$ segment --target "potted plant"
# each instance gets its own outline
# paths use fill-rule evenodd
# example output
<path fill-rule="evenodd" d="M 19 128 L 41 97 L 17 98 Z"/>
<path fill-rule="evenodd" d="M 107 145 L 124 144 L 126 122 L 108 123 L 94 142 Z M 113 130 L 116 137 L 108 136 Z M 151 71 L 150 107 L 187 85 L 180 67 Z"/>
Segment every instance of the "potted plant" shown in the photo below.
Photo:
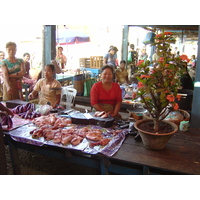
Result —
<path fill-rule="evenodd" d="M 151 45 L 155 45 L 158 51 L 159 59 L 156 64 L 150 67 L 150 61 L 140 60 L 137 65 L 138 68 L 137 73 L 140 74 L 135 77 L 138 79 L 138 86 L 137 95 L 139 95 L 144 107 L 148 112 L 151 119 L 145 120 L 140 120 L 135 123 L 135 127 L 139 132 L 141 136 L 143 142 L 146 147 L 152 149 L 158 150 L 159 149 L 163 149 L 173 133 L 177 131 L 178 127 L 173 123 L 165 121 L 164 120 L 169 114 L 173 110 L 178 110 L 179 108 L 176 99 L 180 100 L 181 96 L 178 95 L 178 91 L 181 87 L 180 79 L 186 71 L 185 67 L 182 64 L 182 60 L 185 59 L 185 56 L 174 58 L 176 57 L 172 57 L 170 50 L 170 44 L 175 42 L 175 41 L 171 32 L 166 32 L 162 31 L 162 33 L 155 35 L 155 42 Z M 158 136 L 158 139 L 154 139 L 155 136 Z M 153 138 L 153 142 L 148 140 Z M 148 139 L 145 139 L 147 135 Z M 162 141 L 165 144 L 161 144 Z M 154 142 L 156 146 L 154 148 Z"/>

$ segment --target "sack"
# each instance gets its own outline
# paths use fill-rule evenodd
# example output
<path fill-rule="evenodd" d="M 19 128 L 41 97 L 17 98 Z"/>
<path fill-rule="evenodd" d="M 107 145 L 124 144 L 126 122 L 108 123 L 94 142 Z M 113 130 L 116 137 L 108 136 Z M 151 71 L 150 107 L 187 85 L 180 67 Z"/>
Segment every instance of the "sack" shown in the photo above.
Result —
<path fill-rule="evenodd" d="M 96 83 L 96 79 L 94 78 L 90 78 L 92 79 L 88 79 L 84 81 L 84 95 L 82 96 L 89 97 L 90 95 L 90 91 L 93 84 Z"/>
<path fill-rule="evenodd" d="M 128 56 L 128 60 L 127 61 L 129 65 L 132 61 L 132 55 L 130 51 L 129 51 Z"/>
<path fill-rule="evenodd" d="M 145 37 L 143 41 L 143 42 L 145 45 L 154 43 L 154 38 L 156 35 L 156 34 L 152 32 L 148 32 Z"/>

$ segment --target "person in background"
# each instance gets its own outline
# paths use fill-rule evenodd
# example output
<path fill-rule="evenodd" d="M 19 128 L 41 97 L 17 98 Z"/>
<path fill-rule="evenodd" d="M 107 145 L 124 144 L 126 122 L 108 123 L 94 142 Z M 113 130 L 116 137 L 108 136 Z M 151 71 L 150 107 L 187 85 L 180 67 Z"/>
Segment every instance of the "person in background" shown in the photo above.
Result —
<path fill-rule="evenodd" d="M 127 61 L 123 60 L 121 61 L 120 62 L 120 68 L 116 70 L 116 82 L 120 84 L 128 83 L 129 82 L 128 79 L 128 73 L 126 69 L 126 62 Z"/>
<path fill-rule="evenodd" d="M 23 56 L 25 68 L 25 75 L 23 77 L 22 81 L 23 83 L 28 85 L 29 87 L 29 91 L 30 93 L 33 89 L 34 83 L 35 85 L 36 80 L 33 80 L 30 75 L 29 70 L 30 72 L 30 61 L 29 63 L 30 58 L 30 54 L 28 53 L 24 53 Z"/>
<path fill-rule="evenodd" d="M 120 117 L 119 112 L 121 106 L 122 98 L 122 91 L 118 83 L 113 82 L 113 67 L 112 67 L 108 65 L 104 65 L 106 66 L 102 67 L 101 77 L 101 81 L 98 82 L 92 85 L 90 96 L 91 102 L 91 104 L 96 111 L 104 111 L 108 113 L 113 117 L 118 117 L 119 115 Z"/>
<path fill-rule="evenodd" d="M 28 97 L 30 100 L 37 96 L 38 93 L 39 97 L 39 104 L 42 105 L 46 105 L 48 102 L 54 108 L 55 108 L 60 104 L 61 92 L 61 83 L 54 79 L 55 69 L 55 68 L 53 64 L 49 64 L 45 66 L 44 71 L 44 78 L 39 79 L 35 85 L 32 92 L 30 93 Z"/>
<path fill-rule="evenodd" d="M 16 43 L 12 42 L 8 42 L 6 45 L 6 50 L 8 54 L 8 58 L 3 60 L 2 61 L 2 70 L 4 82 L 3 85 L 3 100 L 6 101 L 15 99 L 19 99 L 23 100 L 22 89 L 22 77 L 24 76 L 25 72 L 24 63 L 23 59 L 17 58 L 15 56 L 17 50 L 17 46 Z"/>
<path fill-rule="evenodd" d="M 4 58 L 5 60 L 5 53 L 2 51 L 0 51 L 0 63 Z"/>
<path fill-rule="evenodd" d="M 65 55 L 63 53 L 63 47 L 58 47 L 56 58 L 56 60 L 58 63 L 61 69 L 64 69 L 67 63 L 67 59 Z"/>
<path fill-rule="evenodd" d="M 118 65 L 117 61 L 117 57 L 116 55 L 118 50 L 117 47 L 113 46 L 110 46 L 110 48 L 108 52 L 108 53 L 105 54 L 103 58 L 103 65 L 106 66 L 104 65 L 109 65 L 113 67 L 114 70 L 117 69 L 117 65 Z"/>
<path fill-rule="evenodd" d="M 155 52 L 152 56 L 152 61 L 154 66 L 157 66 L 158 65 L 158 61 L 160 57 L 158 54 L 159 53 L 159 49 L 155 49 Z"/>
<path fill-rule="evenodd" d="M 3 78 L 1 66 L 1 62 L 4 58 L 5 60 L 5 53 L 2 51 L 0 51 L 0 97 L 4 96 L 3 95 Z"/>
<path fill-rule="evenodd" d="M 147 60 L 148 58 L 148 54 L 146 53 L 146 49 L 144 47 L 141 52 L 141 54 L 139 58 L 139 60 Z"/>

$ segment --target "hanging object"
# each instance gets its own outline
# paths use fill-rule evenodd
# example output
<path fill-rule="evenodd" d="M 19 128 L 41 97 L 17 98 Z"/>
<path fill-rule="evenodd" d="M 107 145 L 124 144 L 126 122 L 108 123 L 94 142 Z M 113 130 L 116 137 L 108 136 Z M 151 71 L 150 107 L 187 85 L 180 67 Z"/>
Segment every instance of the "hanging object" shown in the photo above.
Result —
<path fill-rule="evenodd" d="M 65 28 L 67 29 L 59 29 L 57 32 L 56 40 L 57 44 L 62 45 L 71 44 L 75 44 L 75 43 L 77 44 L 81 43 L 90 42 L 90 37 L 84 33 L 76 29 L 71 29 Z"/>

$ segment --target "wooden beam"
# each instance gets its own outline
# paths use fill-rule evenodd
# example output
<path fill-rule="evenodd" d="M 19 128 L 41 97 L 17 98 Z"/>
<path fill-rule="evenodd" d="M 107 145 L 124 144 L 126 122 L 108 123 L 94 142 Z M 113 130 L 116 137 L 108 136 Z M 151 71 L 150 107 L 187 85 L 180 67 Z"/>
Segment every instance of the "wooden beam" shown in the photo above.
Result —
<path fill-rule="evenodd" d="M 122 59 L 120 60 L 125 60 L 127 63 L 128 53 L 128 44 L 129 46 L 128 42 L 129 28 L 129 26 L 128 25 L 124 25 L 123 31 L 122 42 L 122 53 L 121 51 L 122 55 Z"/>
<path fill-rule="evenodd" d="M 195 86 L 194 88 L 193 99 L 191 115 L 191 120 L 190 127 L 196 129 L 200 129 L 200 97 L 200 27 L 199 25 L 198 38 L 198 51 L 196 69 Z"/>
<path fill-rule="evenodd" d="M 56 25 L 45 25 L 44 28 L 44 47 L 43 51 L 44 59 L 44 66 L 51 63 L 51 60 L 55 58 L 56 54 Z"/>

